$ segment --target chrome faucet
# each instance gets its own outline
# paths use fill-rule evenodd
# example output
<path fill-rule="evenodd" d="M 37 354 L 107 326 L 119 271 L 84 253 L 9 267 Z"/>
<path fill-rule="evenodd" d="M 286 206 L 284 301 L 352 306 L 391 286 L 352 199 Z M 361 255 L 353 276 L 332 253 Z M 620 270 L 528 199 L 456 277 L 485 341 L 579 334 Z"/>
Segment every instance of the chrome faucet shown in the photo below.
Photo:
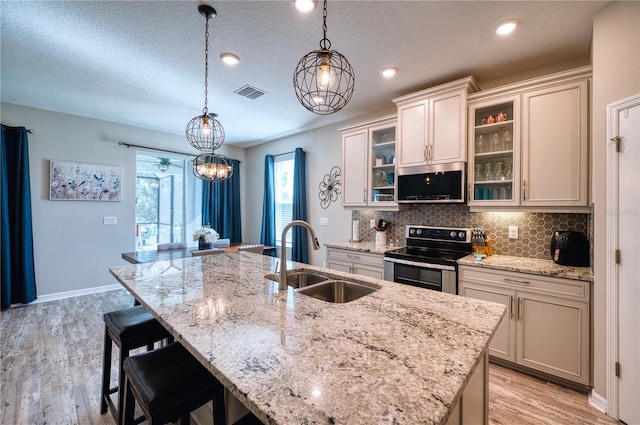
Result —
<path fill-rule="evenodd" d="M 292 227 L 297 225 L 305 227 L 311 235 L 314 250 L 318 250 L 320 246 L 315 232 L 311 225 L 305 221 L 301 220 L 294 220 L 286 225 L 282 231 L 281 240 L 282 242 L 281 253 L 279 285 L 278 290 L 287 290 L 287 276 L 286 253 L 286 235 L 288 230 Z"/>

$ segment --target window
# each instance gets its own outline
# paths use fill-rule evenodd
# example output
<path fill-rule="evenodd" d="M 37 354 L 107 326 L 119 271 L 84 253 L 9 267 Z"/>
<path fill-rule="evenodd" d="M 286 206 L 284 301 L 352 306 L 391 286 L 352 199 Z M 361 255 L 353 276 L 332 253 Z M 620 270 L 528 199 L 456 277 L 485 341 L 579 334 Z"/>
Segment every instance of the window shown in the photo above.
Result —
<path fill-rule="evenodd" d="M 190 163 L 188 159 L 170 156 L 163 154 L 156 156 L 151 152 L 136 154 L 136 251 L 157 249 L 157 243 L 187 242 L 189 233 L 195 227 L 199 226 L 199 220 L 201 213 L 198 202 L 193 194 L 198 193 L 195 180 L 190 172 L 186 174 L 185 170 L 190 170 Z"/>
<path fill-rule="evenodd" d="M 281 239 L 282 231 L 287 224 L 292 221 L 293 199 L 294 153 L 285 155 L 277 156 L 274 160 L 275 198 L 276 207 L 275 216 L 276 246 L 281 247 L 283 244 Z M 292 243 L 292 236 L 290 231 L 287 235 L 286 247 L 291 249 Z"/>

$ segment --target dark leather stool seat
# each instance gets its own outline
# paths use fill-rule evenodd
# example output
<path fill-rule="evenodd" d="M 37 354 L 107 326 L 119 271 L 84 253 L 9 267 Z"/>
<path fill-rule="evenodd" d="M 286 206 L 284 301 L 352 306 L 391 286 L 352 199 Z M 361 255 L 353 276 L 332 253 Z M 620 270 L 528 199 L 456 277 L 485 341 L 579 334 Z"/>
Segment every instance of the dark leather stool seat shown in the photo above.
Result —
<path fill-rule="evenodd" d="M 122 421 L 124 425 L 132 425 L 137 422 L 134 418 L 135 401 L 137 401 L 144 414 L 149 425 L 160 424 L 180 420 L 181 425 L 189 424 L 190 412 L 213 399 L 214 407 L 214 423 L 218 425 L 226 423 L 223 385 L 179 343 L 174 343 L 161 348 L 125 359 L 123 367 L 126 379 L 124 408 Z"/>
<path fill-rule="evenodd" d="M 116 422 L 120 424 L 124 394 L 124 384 L 123 361 L 128 357 L 131 350 L 146 346 L 148 350 L 152 350 L 154 343 L 165 339 L 173 343 L 173 337 L 142 305 L 133 307 L 104 314 L 105 328 L 105 334 L 103 360 L 103 376 L 101 398 L 101 413 L 105 413 L 108 407 Z M 111 388 L 111 362 L 112 346 L 114 342 L 119 348 L 119 369 L 118 386 Z M 117 407 L 112 401 L 110 395 L 118 391 Z"/>

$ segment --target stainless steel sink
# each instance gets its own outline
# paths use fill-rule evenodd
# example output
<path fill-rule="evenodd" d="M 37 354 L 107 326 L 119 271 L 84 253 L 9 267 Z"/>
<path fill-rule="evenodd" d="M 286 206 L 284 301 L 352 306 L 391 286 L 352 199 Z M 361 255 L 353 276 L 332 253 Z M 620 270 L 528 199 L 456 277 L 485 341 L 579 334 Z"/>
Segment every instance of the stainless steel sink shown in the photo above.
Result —
<path fill-rule="evenodd" d="M 287 272 L 287 285 L 295 289 L 307 287 L 308 286 L 329 280 L 328 276 L 310 270 L 302 269 L 295 269 Z M 264 278 L 277 282 L 279 281 L 279 274 L 268 274 Z"/>
<path fill-rule="evenodd" d="M 355 282 L 343 280 L 330 280 L 322 282 L 297 290 L 298 293 L 313 297 L 320 300 L 333 303 L 346 303 L 360 298 L 377 290 L 376 288 L 363 285 Z"/>

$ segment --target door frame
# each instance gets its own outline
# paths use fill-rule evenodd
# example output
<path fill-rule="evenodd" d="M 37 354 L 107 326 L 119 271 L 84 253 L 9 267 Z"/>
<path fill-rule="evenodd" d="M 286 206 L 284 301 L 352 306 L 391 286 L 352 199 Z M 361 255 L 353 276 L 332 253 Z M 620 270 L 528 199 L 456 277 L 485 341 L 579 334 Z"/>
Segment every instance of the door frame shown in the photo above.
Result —
<path fill-rule="evenodd" d="M 606 311 L 607 346 L 606 355 L 607 414 L 615 419 L 619 417 L 619 402 L 618 381 L 615 370 L 615 365 L 619 358 L 618 317 L 619 311 L 618 296 L 619 276 L 618 269 L 615 259 L 615 251 L 619 245 L 618 234 L 619 230 L 617 214 L 612 214 L 607 221 L 606 260 L 606 292 L 607 296 Z M 607 211 L 617 211 L 619 205 L 618 190 L 619 157 L 613 139 L 618 136 L 619 131 L 617 117 L 619 111 L 640 105 L 640 94 L 627 98 L 607 105 Z"/>

